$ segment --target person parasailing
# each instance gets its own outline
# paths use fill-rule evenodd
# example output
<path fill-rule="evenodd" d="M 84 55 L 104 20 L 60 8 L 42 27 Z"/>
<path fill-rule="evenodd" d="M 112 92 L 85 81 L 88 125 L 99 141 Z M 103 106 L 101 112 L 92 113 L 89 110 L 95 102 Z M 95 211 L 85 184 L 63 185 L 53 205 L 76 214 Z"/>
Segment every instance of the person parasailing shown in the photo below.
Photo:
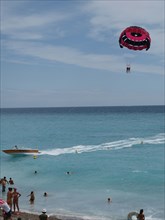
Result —
<path fill-rule="evenodd" d="M 127 64 L 126 69 L 126 73 L 130 73 L 131 69 L 131 68 L 130 64 Z"/>
<path fill-rule="evenodd" d="M 129 27 L 128 27 L 121 32 L 119 39 L 119 44 L 120 48 L 122 48 L 124 47 L 130 50 L 136 51 L 140 51 L 145 49 L 146 51 L 150 49 L 151 44 L 151 40 L 150 35 L 144 28 L 136 26 L 131 26 Z M 126 73 L 129 73 L 131 71 L 131 67 L 132 66 L 128 65 L 126 67 Z"/>

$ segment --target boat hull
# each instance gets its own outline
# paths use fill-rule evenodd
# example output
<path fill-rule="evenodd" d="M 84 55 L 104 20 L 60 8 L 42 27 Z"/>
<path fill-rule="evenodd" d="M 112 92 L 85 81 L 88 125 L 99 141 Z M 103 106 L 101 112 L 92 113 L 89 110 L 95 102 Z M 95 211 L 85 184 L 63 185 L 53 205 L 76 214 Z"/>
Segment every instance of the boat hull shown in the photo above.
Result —
<path fill-rule="evenodd" d="M 3 150 L 4 153 L 11 155 L 25 155 L 38 154 L 39 152 L 39 150 L 37 149 L 9 149 L 7 150 Z"/>

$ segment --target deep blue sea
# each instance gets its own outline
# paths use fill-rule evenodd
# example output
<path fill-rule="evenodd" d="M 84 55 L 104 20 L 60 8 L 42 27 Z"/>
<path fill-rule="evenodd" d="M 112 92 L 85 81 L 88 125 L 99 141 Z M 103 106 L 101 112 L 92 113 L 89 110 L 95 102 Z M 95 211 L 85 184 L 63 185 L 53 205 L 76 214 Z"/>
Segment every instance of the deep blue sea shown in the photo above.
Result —
<path fill-rule="evenodd" d="M 144 209 L 146 220 L 164 220 L 164 214 L 165 176 L 164 172 L 165 158 L 165 110 L 164 106 L 136 106 L 132 107 L 84 107 L 62 108 L 35 108 L 1 109 L 1 121 L 0 144 L 1 148 L 0 177 L 12 177 L 18 190 L 21 194 L 20 200 L 20 210 L 24 210 L 32 212 L 40 213 L 43 208 L 46 208 L 49 215 L 53 214 L 65 216 L 74 216 L 97 220 L 126 220 L 129 212 L 134 211 L 139 212 L 140 209 Z M 12 148 L 15 144 L 19 147 L 38 148 L 41 153 L 35 159 L 33 155 L 15 157 L 3 153 L 2 150 Z M 27 196 L 33 190 L 35 194 L 35 203 L 31 205 Z M 0 192 L 0 197 L 6 199 L 6 193 Z M 110 204 L 106 201 L 109 196 L 113 200 Z M 43 196 L 44 191 L 48 193 L 48 197 Z M 70 172 L 71 176 L 65 173 Z M 33 173 L 37 170 L 37 174 Z"/>

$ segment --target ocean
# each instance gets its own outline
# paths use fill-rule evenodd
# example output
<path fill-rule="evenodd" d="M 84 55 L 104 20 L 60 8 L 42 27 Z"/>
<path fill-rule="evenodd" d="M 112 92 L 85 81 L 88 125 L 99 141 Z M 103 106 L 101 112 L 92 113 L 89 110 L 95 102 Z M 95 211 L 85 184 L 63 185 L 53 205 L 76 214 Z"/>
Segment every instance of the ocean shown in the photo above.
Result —
<path fill-rule="evenodd" d="M 126 106 L 124 107 L 98 107 L 40 108 L 23 108 L 1 109 L 1 122 L 0 143 L 1 147 L 0 178 L 6 176 L 8 180 L 11 176 L 14 181 L 14 185 L 21 194 L 19 201 L 21 211 L 40 213 L 43 208 L 46 208 L 49 215 L 55 214 L 58 216 L 62 216 L 68 219 L 75 216 L 85 219 L 104 220 L 126 220 L 129 212 L 134 211 L 139 212 L 140 209 L 144 209 L 146 220 L 164 220 L 165 215 L 164 211 L 165 179 L 164 169 L 165 153 L 165 110 L 164 106 Z M 15 157 L 5 154 L 2 150 L 11 148 L 16 145 L 19 147 L 38 148 L 41 153 L 36 158 L 32 155 Z M 29 195 L 32 190 L 35 194 L 35 201 L 33 205 L 29 203 Z M 0 192 L 0 197 L 6 199 L 6 193 Z M 109 197 L 111 198 L 111 203 L 106 202 Z M 44 192 L 48 193 L 47 197 L 43 196 Z"/>

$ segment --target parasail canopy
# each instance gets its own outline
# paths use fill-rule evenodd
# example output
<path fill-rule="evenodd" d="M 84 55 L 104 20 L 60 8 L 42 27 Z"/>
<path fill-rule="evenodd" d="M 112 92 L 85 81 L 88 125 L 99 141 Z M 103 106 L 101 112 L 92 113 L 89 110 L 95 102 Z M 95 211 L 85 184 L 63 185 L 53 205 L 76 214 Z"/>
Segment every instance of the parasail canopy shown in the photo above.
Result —
<path fill-rule="evenodd" d="M 131 27 L 127 27 L 125 30 L 124 29 L 120 35 L 119 40 L 119 44 L 121 48 L 126 47 L 129 49 L 134 50 L 141 50 L 145 49 L 148 50 L 150 48 L 151 40 L 149 33 L 143 28 L 136 26 L 129 26 Z"/>

